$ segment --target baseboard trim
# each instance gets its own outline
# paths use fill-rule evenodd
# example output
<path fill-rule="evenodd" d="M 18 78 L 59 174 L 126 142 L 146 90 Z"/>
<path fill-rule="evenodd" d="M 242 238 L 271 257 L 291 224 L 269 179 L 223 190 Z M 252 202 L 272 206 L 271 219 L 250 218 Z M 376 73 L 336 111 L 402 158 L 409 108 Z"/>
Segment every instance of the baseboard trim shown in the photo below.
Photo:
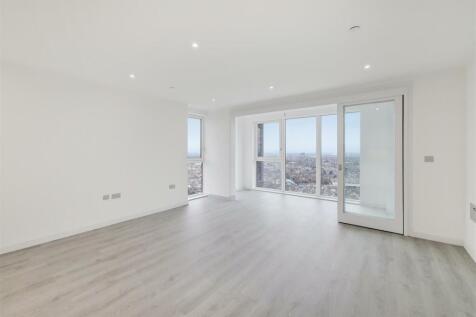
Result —
<path fill-rule="evenodd" d="M 470 247 L 465 244 L 464 247 L 466 251 L 470 256 L 475 263 L 476 261 L 476 251 L 474 254 L 473 251 Z"/>
<path fill-rule="evenodd" d="M 69 237 L 91 231 L 113 225 L 135 219 L 177 208 L 185 206 L 188 204 L 188 201 L 156 209 L 150 210 L 127 216 L 118 218 L 108 221 L 100 223 L 93 225 L 82 227 L 78 229 L 71 231 L 59 233 L 20 243 L 0 248 L 0 255 L 17 251 L 28 248 L 37 246 L 54 241 Z"/>
<path fill-rule="evenodd" d="M 409 232 L 408 236 L 421 239 L 439 242 L 447 244 L 459 246 L 463 246 L 464 244 L 463 240 L 446 237 L 435 235 L 423 233 L 415 232 Z"/>

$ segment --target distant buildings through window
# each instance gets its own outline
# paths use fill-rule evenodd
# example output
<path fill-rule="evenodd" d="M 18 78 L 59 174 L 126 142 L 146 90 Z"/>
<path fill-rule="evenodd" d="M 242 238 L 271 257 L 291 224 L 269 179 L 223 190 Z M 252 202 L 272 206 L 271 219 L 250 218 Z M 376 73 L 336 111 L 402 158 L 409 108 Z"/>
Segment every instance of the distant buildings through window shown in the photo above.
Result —
<path fill-rule="evenodd" d="M 190 116 L 187 123 L 188 129 L 187 155 L 188 163 L 187 161 L 188 179 L 188 195 L 191 196 L 201 194 L 203 193 L 203 119 L 195 116 Z"/>

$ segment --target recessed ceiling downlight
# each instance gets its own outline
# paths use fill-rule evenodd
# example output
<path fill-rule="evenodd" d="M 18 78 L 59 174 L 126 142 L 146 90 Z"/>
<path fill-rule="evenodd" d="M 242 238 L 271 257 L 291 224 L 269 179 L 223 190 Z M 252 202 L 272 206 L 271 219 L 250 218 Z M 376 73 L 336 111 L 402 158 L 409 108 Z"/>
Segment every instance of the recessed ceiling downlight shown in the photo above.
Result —
<path fill-rule="evenodd" d="M 364 64 L 364 69 L 367 70 L 368 70 L 372 67 L 371 66 L 370 64 L 366 64 L 365 66 Z"/>
<path fill-rule="evenodd" d="M 199 48 L 199 44 L 196 42 L 194 42 L 191 44 L 192 48 L 197 49 Z"/>
<path fill-rule="evenodd" d="M 131 79 L 135 79 L 136 78 L 135 74 L 131 74 L 133 73 L 129 74 L 129 78 Z"/>
<path fill-rule="evenodd" d="M 216 98 L 212 98 L 211 100 L 214 104 L 216 102 Z"/>
<path fill-rule="evenodd" d="M 272 85 L 270 85 L 269 88 L 269 90 L 273 90 L 276 88 Z"/>

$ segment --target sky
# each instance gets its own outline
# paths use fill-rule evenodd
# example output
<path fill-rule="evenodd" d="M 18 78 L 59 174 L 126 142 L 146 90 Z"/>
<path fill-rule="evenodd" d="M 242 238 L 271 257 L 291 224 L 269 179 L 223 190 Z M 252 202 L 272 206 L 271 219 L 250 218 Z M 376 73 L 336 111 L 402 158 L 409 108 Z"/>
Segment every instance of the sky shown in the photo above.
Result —
<path fill-rule="evenodd" d="M 299 153 L 316 154 L 316 117 L 307 117 L 309 118 L 287 119 L 286 122 L 286 153 Z"/>
<path fill-rule="evenodd" d="M 346 112 L 345 115 L 345 153 L 350 154 L 356 154 L 360 153 L 360 112 Z"/>
<path fill-rule="evenodd" d="M 196 157 L 200 157 L 200 147 L 201 139 L 200 141 L 201 124 L 201 120 L 196 118 L 188 118 L 188 157 L 192 158 Z"/>
<path fill-rule="evenodd" d="M 286 153 L 299 153 L 316 154 L 316 117 L 308 117 L 309 118 L 286 119 Z M 322 153 L 337 155 L 337 115 L 321 116 L 321 139 Z M 345 147 L 346 153 L 360 153 L 360 112 L 350 112 L 345 114 Z M 279 155 L 280 140 L 279 133 L 279 126 L 278 122 L 269 122 L 264 124 L 264 153 L 267 155 Z M 200 140 L 201 120 L 194 118 L 188 118 L 188 157 L 200 157 Z"/>
<path fill-rule="evenodd" d="M 308 117 L 309 118 L 286 119 L 286 153 L 299 153 L 316 154 L 316 117 Z M 337 155 L 337 115 L 321 116 L 321 142 L 322 154 L 328 154 Z M 354 112 L 352 113 L 346 113 L 345 121 L 346 141 L 346 153 L 360 153 L 360 113 Z M 264 153 L 278 155 L 279 153 L 279 126 L 277 122 L 265 123 L 264 136 Z"/>

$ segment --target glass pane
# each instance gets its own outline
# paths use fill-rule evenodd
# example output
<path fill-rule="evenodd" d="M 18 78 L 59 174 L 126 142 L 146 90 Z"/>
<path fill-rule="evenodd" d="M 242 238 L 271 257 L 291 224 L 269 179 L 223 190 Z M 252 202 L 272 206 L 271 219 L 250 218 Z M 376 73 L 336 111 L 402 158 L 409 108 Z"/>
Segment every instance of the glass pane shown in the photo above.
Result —
<path fill-rule="evenodd" d="M 259 123 L 257 126 L 257 153 L 258 157 L 278 157 L 280 154 L 280 139 L 279 122 L 270 122 L 268 123 Z"/>
<path fill-rule="evenodd" d="M 188 162 L 188 194 L 191 195 L 198 194 L 203 192 L 203 166 L 202 162 Z"/>
<path fill-rule="evenodd" d="M 391 218 L 395 218 L 395 106 L 393 101 L 359 105 L 345 107 L 344 122 L 344 200 L 345 212 L 355 213 L 364 215 Z"/>
<path fill-rule="evenodd" d="M 256 187 L 272 189 L 281 189 L 281 171 L 280 162 L 272 162 L 256 161 Z"/>
<path fill-rule="evenodd" d="M 193 118 L 188 118 L 188 158 L 200 158 L 201 156 L 201 119 Z"/>
<path fill-rule="evenodd" d="M 310 118 L 286 119 L 286 173 L 285 190 L 289 191 L 312 194 L 316 193 L 316 117 L 308 117 Z"/>
<path fill-rule="evenodd" d="M 321 179 L 320 194 L 324 196 L 337 197 L 338 193 L 338 189 L 337 148 L 337 116 L 334 115 L 321 116 Z"/>

